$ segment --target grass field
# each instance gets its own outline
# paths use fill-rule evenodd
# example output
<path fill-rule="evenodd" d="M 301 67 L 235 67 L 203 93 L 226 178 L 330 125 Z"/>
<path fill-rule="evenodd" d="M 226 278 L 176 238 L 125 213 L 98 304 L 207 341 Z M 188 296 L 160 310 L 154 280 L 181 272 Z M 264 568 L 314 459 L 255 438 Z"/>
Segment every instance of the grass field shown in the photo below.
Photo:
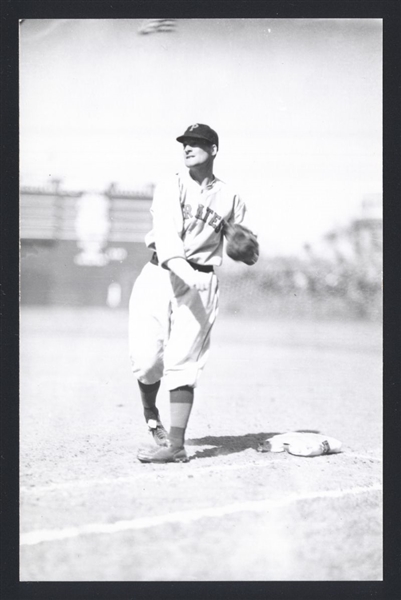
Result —
<path fill-rule="evenodd" d="M 382 580 L 382 454 L 381 329 L 379 323 L 301 320 L 264 320 L 221 314 L 215 329 L 210 360 L 201 378 L 187 434 L 189 464 L 143 465 L 136 460 L 137 449 L 150 441 L 145 429 L 139 397 L 127 355 L 127 312 L 98 309 L 23 308 L 21 314 L 20 468 L 21 472 L 21 581 L 163 581 Z M 307 459 L 286 454 L 256 453 L 257 444 L 273 434 L 296 430 L 316 430 L 343 441 L 343 453 Z M 165 425 L 169 425 L 168 394 L 162 385 L 159 406 Z"/>

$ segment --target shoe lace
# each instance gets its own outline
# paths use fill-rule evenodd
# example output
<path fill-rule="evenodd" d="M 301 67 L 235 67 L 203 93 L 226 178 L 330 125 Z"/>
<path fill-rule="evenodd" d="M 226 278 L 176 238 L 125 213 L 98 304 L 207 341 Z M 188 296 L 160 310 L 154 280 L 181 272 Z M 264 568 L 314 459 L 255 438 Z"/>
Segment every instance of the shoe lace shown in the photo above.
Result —
<path fill-rule="evenodd" d="M 167 434 L 163 426 L 157 425 L 155 429 L 153 430 L 155 435 L 161 440 L 165 440 L 167 438 Z"/>

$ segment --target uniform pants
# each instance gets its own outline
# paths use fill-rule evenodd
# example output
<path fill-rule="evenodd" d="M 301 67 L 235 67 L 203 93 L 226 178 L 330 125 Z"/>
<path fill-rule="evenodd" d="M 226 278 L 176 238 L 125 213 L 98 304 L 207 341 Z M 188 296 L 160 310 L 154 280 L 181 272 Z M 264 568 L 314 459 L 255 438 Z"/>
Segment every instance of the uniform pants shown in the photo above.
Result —
<path fill-rule="evenodd" d="M 208 280 L 208 288 L 203 291 L 191 290 L 172 272 L 152 263 L 147 263 L 135 282 L 130 299 L 129 312 L 129 346 L 132 369 L 137 379 L 146 384 L 152 384 L 164 377 L 167 389 L 171 390 L 184 385 L 196 387 L 200 375 L 206 363 L 209 351 L 211 331 L 218 312 L 219 293 L 217 275 L 213 272 L 199 274 Z"/>

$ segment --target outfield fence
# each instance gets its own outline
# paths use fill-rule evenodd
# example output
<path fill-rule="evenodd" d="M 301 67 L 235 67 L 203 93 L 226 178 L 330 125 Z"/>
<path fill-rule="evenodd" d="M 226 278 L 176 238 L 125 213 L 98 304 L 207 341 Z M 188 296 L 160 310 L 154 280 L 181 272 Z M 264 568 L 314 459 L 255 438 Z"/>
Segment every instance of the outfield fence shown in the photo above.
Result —
<path fill-rule="evenodd" d="M 22 186 L 20 203 L 21 223 L 21 303 L 27 305 L 107 306 L 114 309 L 127 307 L 133 283 L 150 255 L 143 238 L 151 226 L 150 210 L 154 185 L 150 184 L 138 190 L 125 191 L 112 184 L 104 191 L 65 190 L 58 179 L 42 187 Z M 221 292 L 221 310 L 231 313 L 253 313 L 259 316 L 268 315 L 380 319 L 382 314 L 382 220 L 376 216 L 368 217 L 352 221 L 346 229 L 326 233 L 318 250 L 306 245 L 301 256 L 265 256 L 262 250 L 259 262 L 252 268 L 235 264 L 227 259 L 219 271 Z"/>

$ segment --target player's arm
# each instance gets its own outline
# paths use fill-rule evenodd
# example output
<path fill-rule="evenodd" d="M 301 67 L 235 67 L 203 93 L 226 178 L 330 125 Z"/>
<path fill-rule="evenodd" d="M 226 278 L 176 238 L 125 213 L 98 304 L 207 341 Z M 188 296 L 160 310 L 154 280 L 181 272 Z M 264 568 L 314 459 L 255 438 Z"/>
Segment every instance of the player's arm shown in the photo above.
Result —
<path fill-rule="evenodd" d="M 251 220 L 248 212 L 247 207 L 243 200 L 237 195 L 235 195 L 234 200 L 232 213 L 228 221 L 228 225 L 234 225 L 238 224 L 242 225 L 251 231 L 257 236 L 257 233 Z"/>
<path fill-rule="evenodd" d="M 152 206 L 153 219 L 156 249 L 160 264 L 170 270 L 180 278 L 188 287 L 202 290 L 207 288 L 207 279 L 204 274 L 194 270 L 186 260 L 185 256 L 184 245 L 180 234 L 183 226 L 183 220 L 181 207 L 179 202 L 177 184 L 176 180 L 173 179 L 168 182 L 157 187 L 155 191 Z"/>
<path fill-rule="evenodd" d="M 167 266 L 167 261 L 173 258 L 179 257 L 185 259 L 184 245 L 181 236 L 183 225 L 183 219 L 178 194 L 177 180 L 171 179 L 158 185 L 155 190 L 152 204 L 153 228 L 154 239 L 159 262 L 163 266 Z"/>
<path fill-rule="evenodd" d="M 189 288 L 194 288 L 198 290 L 204 290 L 208 288 L 209 282 L 204 273 L 194 270 L 184 258 L 176 257 L 168 260 L 166 263 L 167 268 L 177 275 Z"/>

